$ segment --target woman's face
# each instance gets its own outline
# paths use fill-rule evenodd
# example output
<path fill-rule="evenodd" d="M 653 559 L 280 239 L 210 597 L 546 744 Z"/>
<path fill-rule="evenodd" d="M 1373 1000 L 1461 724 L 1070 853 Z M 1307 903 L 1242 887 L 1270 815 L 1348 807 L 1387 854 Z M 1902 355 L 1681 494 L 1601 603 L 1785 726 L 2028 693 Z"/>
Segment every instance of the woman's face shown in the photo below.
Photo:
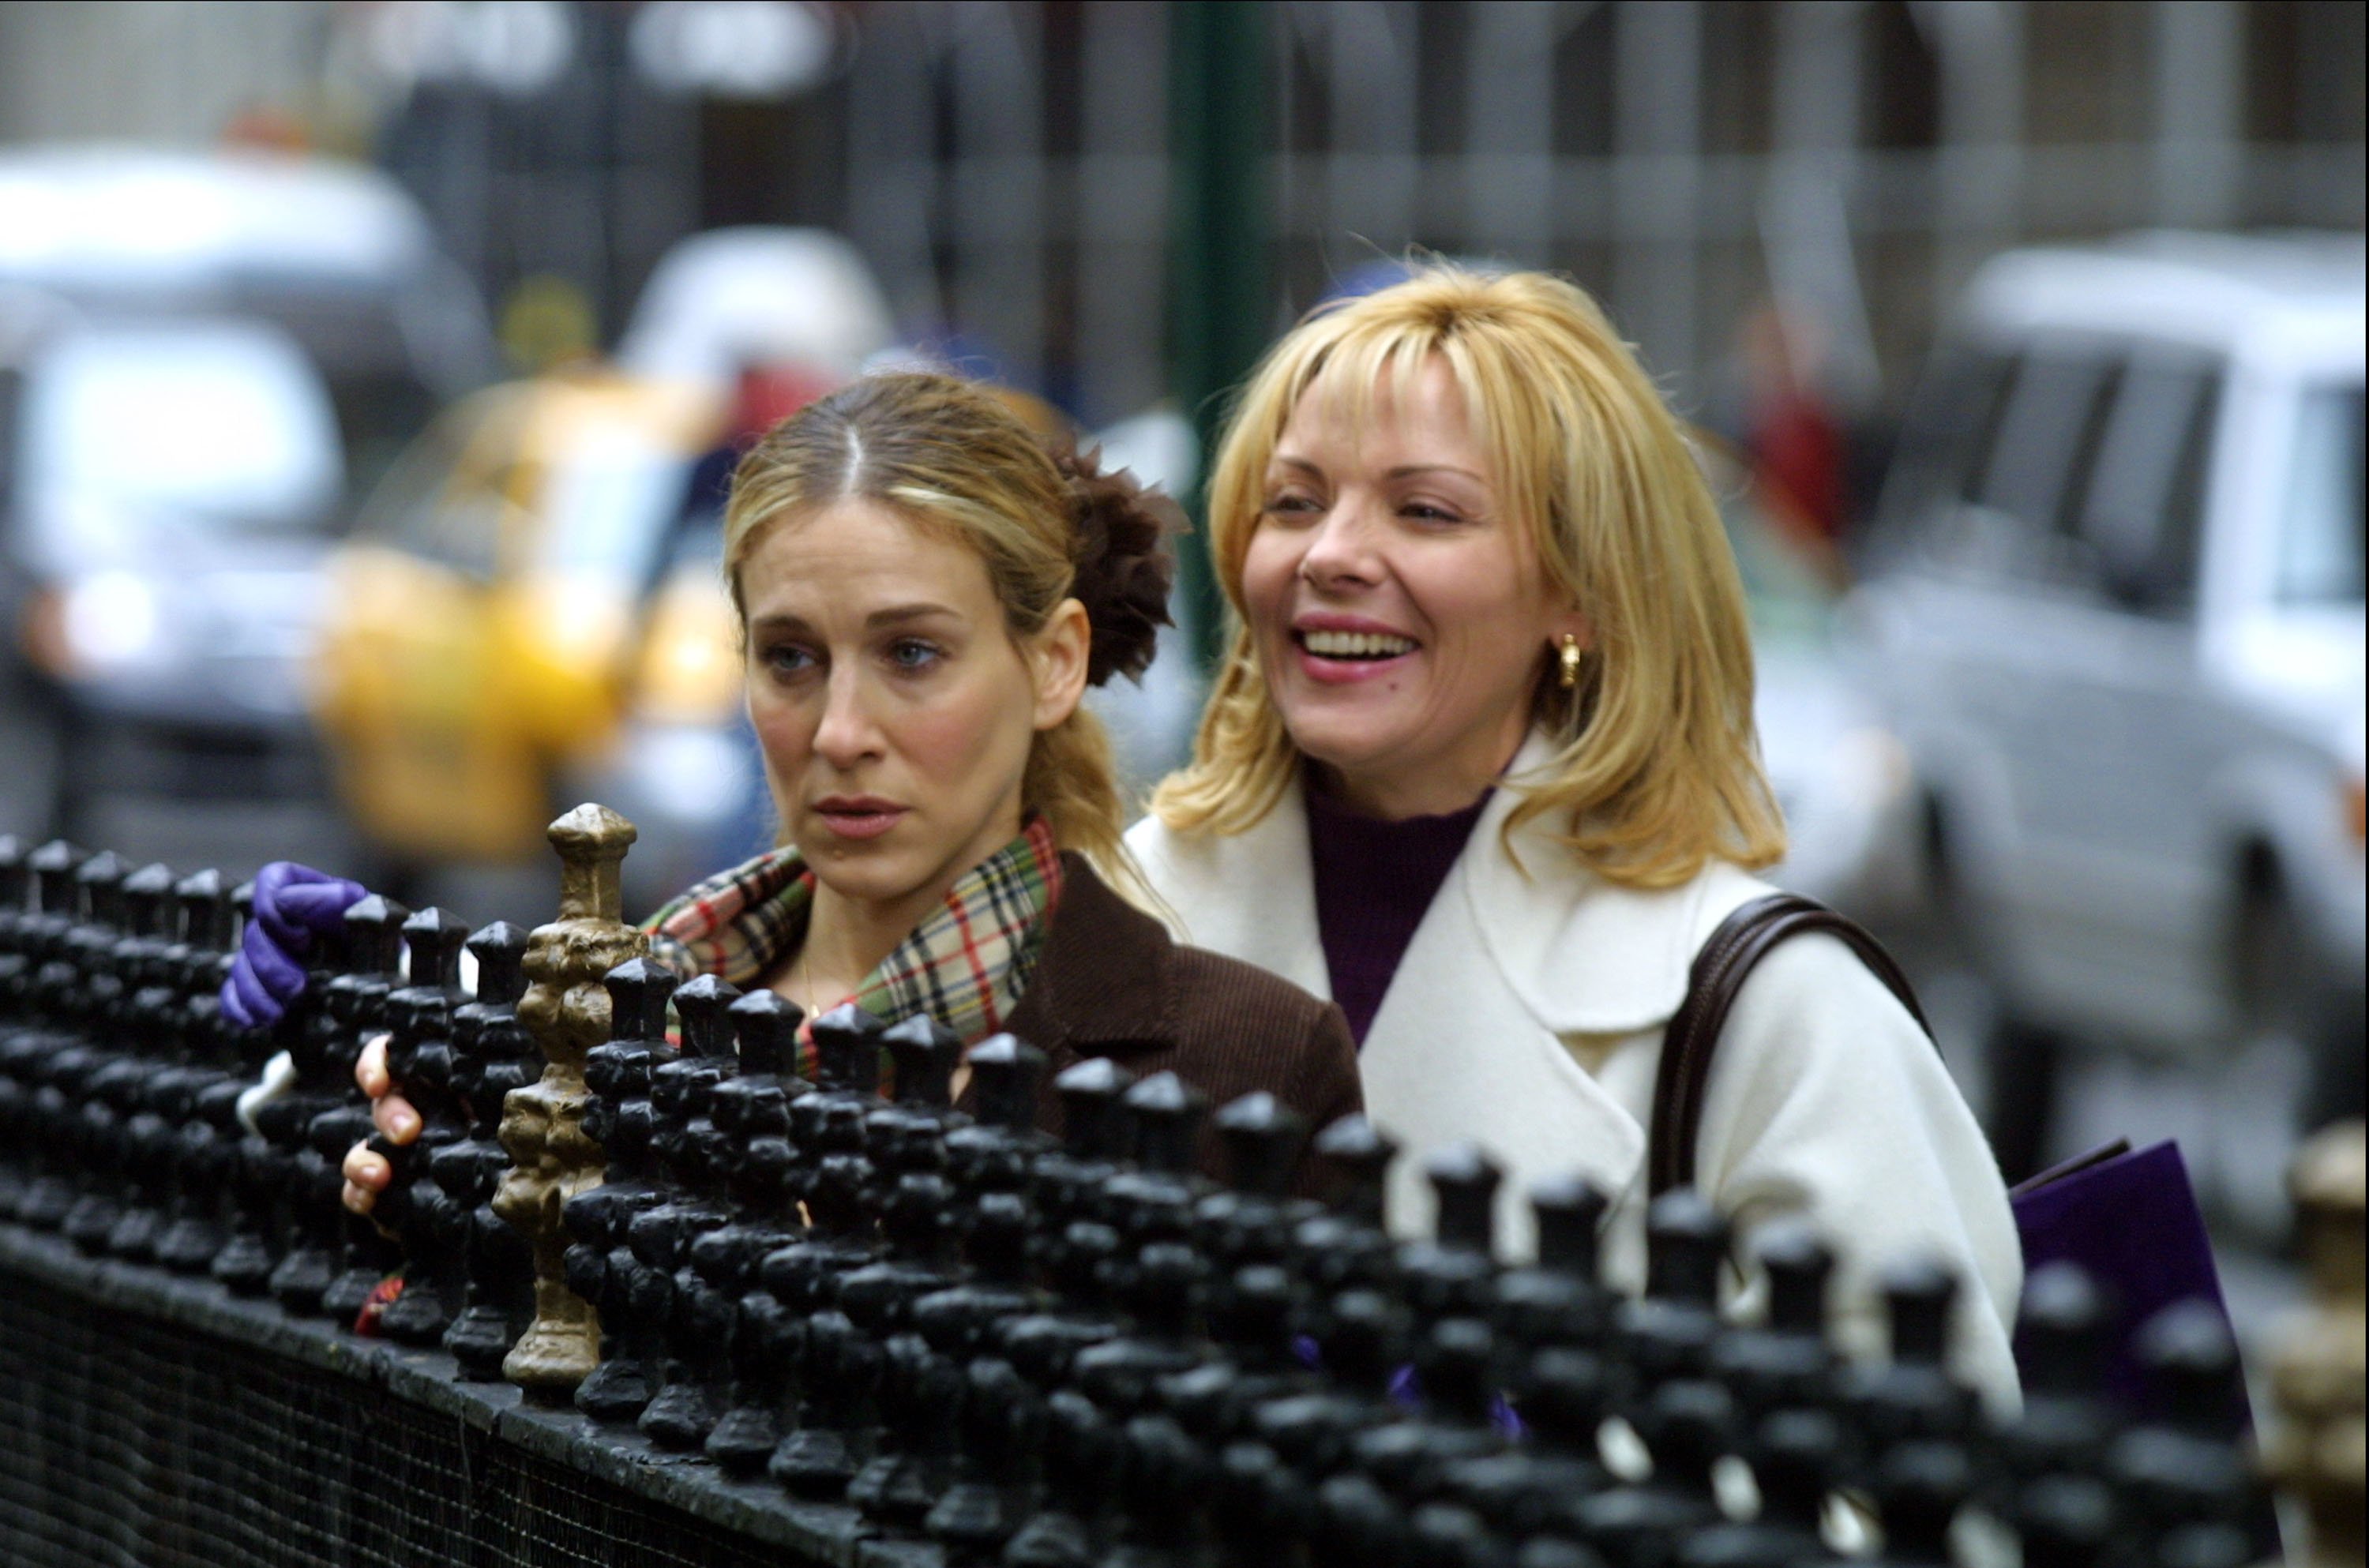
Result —
<path fill-rule="evenodd" d="M 1023 776 L 1035 735 L 1066 719 L 1083 686 L 1084 614 L 1070 601 L 1037 636 L 1014 643 L 982 559 L 967 546 L 917 527 L 896 509 L 853 498 L 772 527 L 740 566 L 738 581 L 747 620 L 747 699 L 773 798 L 788 838 L 833 894 L 881 911 L 910 906 L 916 921 L 959 876 L 1020 831 Z"/>
<path fill-rule="evenodd" d="M 1567 633 L 1586 640 L 1585 622 L 1574 608 L 1557 604 L 1525 535 L 1503 509 L 1485 453 L 1471 430 L 1462 395 L 1446 364 L 1434 360 L 1403 390 L 1379 386 L 1363 426 L 1319 383 L 1297 404 L 1265 473 L 1262 512 L 1243 561 L 1243 594 L 1250 627 L 1272 697 L 1297 748 L 1332 771 L 1339 794 L 1356 808 L 1391 818 L 1459 809 L 1479 796 L 1511 759 L 1526 731 L 1543 652 Z"/>

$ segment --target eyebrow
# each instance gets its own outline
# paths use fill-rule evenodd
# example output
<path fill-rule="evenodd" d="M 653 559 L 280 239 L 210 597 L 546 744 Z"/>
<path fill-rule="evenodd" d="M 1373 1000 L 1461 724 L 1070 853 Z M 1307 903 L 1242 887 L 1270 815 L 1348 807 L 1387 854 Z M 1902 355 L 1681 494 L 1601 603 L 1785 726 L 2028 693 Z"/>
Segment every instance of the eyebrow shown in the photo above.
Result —
<path fill-rule="evenodd" d="M 933 617 L 959 618 L 959 612 L 948 606 L 931 601 L 919 601 L 883 609 L 868 614 L 864 622 L 868 628 Z"/>
<path fill-rule="evenodd" d="M 1397 479 L 1429 473 L 1454 475 L 1485 486 L 1486 481 L 1482 475 L 1456 465 L 1446 464 L 1411 464 L 1395 466 L 1385 472 L 1385 478 Z M 1322 476 L 1324 471 L 1316 464 L 1307 459 L 1277 452 L 1272 456 L 1272 461 L 1313 475 Z"/>
<path fill-rule="evenodd" d="M 934 617 L 959 618 L 959 611 L 933 601 L 918 601 L 875 611 L 865 617 L 865 626 L 870 629 Z M 785 612 L 775 612 L 756 617 L 750 622 L 751 629 L 806 631 L 811 629 L 811 624 L 803 617 Z"/>

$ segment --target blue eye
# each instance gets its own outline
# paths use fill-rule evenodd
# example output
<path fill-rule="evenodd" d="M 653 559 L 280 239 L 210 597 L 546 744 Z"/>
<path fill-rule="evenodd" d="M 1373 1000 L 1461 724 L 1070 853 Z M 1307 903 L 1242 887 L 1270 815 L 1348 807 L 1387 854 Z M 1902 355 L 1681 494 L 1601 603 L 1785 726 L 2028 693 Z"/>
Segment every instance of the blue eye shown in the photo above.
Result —
<path fill-rule="evenodd" d="M 776 644 L 761 649 L 759 656 L 761 663 L 776 674 L 784 677 L 800 674 L 814 667 L 817 662 L 806 648 L 789 644 Z"/>
<path fill-rule="evenodd" d="M 917 638 L 900 638 L 889 646 L 887 653 L 890 663 L 900 671 L 914 672 L 927 669 L 941 657 L 940 651 L 934 645 Z"/>

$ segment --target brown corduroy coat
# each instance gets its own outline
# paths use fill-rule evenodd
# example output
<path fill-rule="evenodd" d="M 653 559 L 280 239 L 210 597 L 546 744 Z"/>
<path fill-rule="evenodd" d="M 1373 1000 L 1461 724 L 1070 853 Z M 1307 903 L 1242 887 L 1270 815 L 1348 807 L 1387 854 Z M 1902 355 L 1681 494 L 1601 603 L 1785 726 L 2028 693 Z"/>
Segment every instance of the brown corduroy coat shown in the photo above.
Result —
<path fill-rule="evenodd" d="M 1059 1132 L 1062 1108 L 1050 1081 L 1082 1059 L 1105 1056 L 1141 1078 L 1171 1070 L 1207 1097 L 1211 1113 L 1242 1095 L 1265 1090 L 1308 1119 L 1312 1132 L 1362 1107 L 1355 1044 L 1339 1008 L 1251 964 L 1175 943 L 1160 921 L 1119 898 L 1076 853 L 1064 853 L 1062 887 L 1036 969 L 1005 1024 L 1010 1033 L 1047 1052 L 1048 1060 L 1039 1122 L 1047 1131 Z M 1205 1119 L 1200 1163 L 1207 1173 L 1220 1176 L 1217 1142 Z"/>

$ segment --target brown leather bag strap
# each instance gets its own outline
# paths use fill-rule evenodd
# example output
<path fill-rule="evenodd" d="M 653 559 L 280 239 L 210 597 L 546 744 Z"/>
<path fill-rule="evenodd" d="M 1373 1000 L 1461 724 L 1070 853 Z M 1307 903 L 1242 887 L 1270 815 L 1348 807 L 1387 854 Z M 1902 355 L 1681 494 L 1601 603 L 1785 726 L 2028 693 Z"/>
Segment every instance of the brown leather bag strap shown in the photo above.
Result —
<path fill-rule="evenodd" d="M 1931 1030 L 1906 975 L 1877 940 L 1856 922 L 1811 898 L 1780 892 L 1745 903 L 1726 918 L 1704 944 L 1690 967 L 1688 993 L 1666 1028 L 1656 1079 L 1648 1149 L 1649 1194 L 1654 1196 L 1693 1182 L 1700 1117 L 1711 1066 L 1724 1022 L 1745 980 L 1768 951 L 1790 937 L 1820 931 L 1842 940 L 1887 987 L 1930 1038 Z"/>

